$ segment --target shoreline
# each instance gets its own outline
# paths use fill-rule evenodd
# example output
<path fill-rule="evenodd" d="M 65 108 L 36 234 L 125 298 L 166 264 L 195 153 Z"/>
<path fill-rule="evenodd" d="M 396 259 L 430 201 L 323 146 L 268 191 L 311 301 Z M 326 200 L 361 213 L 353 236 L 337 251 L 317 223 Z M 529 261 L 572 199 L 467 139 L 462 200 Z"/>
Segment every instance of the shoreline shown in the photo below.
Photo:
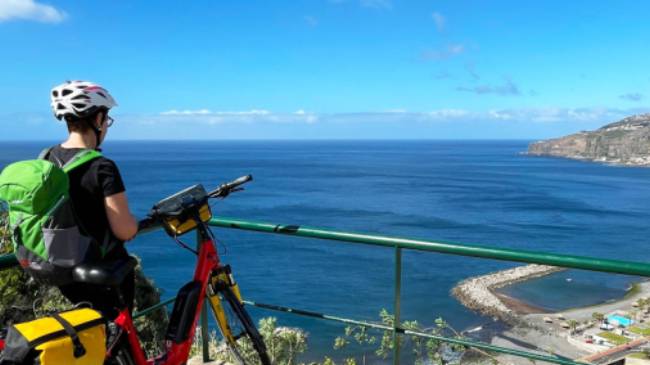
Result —
<path fill-rule="evenodd" d="M 612 159 L 608 159 L 605 157 L 587 157 L 579 155 L 564 155 L 556 154 L 532 153 L 529 151 L 521 152 L 521 154 L 529 157 L 536 157 L 551 158 L 566 159 L 575 161 L 588 162 L 607 166 L 616 167 L 646 168 L 650 168 L 650 157 L 641 157 L 631 160 Z"/>
<path fill-rule="evenodd" d="M 629 311 L 634 309 L 633 305 L 639 298 L 650 297 L 650 281 L 646 280 L 638 283 L 639 290 L 632 295 L 626 296 L 613 301 L 582 307 L 574 308 L 552 313 L 535 313 L 518 316 L 519 323 L 504 331 L 494 334 L 489 342 L 493 345 L 507 347 L 522 350 L 536 349 L 535 352 L 546 353 L 550 350 L 553 354 L 573 359 L 583 359 L 589 356 L 599 357 L 611 350 L 606 347 L 586 344 L 579 335 L 572 335 L 569 329 L 562 326 L 572 320 L 578 323 L 593 323 L 593 312 L 605 314 L 618 310 Z M 509 355 L 499 355 L 498 359 L 505 363 L 520 364 L 522 359 Z"/>
<path fill-rule="evenodd" d="M 559 311 L 549 311 L 499 292 L 495 290 L 505 286 L 561 271 L 561 268 L 538 265 L 526 265 L 512 269 L 494 272 L 484 275 L 465 279 L 452 289 L 452 293 L 464 306 L 501 322 L 505 327 L 497 326 L 493 328 L 479 327 L 479 331 L 473 333 L 493 345 L 543 354 L 552 354 L 573 359 L 582 358 L 603 350 L 595 346 L 585 345 L 582 340 L 573 338 L 567 326 L 568 321 L 575 321 L 584 325 L 593 322 L 593 312 L 605 314 L 617 311 L 633 311 L 635 302 L 640 298 L 650 298 L 650 279 L 640 280 L 621 297 L 614 300 L 603 302 L 582 307 L 570 308 Z M 498 360 L 503 363 L 520 364 L 522 359 L 512 355 L 497 355 Z"/>

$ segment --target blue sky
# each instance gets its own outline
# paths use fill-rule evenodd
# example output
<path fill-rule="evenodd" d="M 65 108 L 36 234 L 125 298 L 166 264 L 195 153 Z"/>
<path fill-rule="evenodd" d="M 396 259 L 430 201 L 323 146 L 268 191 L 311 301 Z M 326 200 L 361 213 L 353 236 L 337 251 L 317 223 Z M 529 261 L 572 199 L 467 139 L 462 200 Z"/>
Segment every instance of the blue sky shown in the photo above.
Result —
<path fill-rule="evenodd" d="M 0 64 L 0 139 L 50 139 L 65 136 L 65 129 L 53 119 L 49 110 L 49 89 L 69 78 L 95 81 L 107 87 L 118 101 L 111 139 L 183 139 L 456 138 L 544 138 L 598 127 L 631 114 L 650 111 L 650 23 L 650 1 L 416 1 L 374 0 L 97 2 L 93 1 L 0 0 L 0 40 L 4 46 Z"/>

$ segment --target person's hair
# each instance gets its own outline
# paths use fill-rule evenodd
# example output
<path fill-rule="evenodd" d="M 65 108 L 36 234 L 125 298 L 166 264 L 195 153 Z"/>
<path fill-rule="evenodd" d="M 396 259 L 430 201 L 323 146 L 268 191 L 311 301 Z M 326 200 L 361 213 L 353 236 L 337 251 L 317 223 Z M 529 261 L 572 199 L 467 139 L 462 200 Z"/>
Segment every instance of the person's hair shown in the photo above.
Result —
<path fill-rule="evenodd" d="M 64 117 L 67 125 L 68 131 L 71 132 L 85 133 L 91 129 L 91 125 L 95 123 L 98 113 L 103 113 L 104 116 L 106 111 L 101 109 L 94 112 L 89 115 L 82 118 L 71 115 L 67 115 Z"/>

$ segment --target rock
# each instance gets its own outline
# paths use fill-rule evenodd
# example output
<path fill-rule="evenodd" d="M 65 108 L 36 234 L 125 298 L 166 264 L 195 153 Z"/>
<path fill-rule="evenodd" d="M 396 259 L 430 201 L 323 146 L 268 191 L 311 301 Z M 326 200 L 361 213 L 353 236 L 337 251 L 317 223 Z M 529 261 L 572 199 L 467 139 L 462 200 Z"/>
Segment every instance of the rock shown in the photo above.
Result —
<path fill-rule="evenodd" d="M 636 166 L 650 166 L 650 113 L 629 117 L 617 122 L 606 125 L 594 131 L 584 131 L 563 137 L 536 142 L 531 144 L 528 149 L 528 155 L 541 156 L 551 156 L 593 161 L 617 165 Z"/>

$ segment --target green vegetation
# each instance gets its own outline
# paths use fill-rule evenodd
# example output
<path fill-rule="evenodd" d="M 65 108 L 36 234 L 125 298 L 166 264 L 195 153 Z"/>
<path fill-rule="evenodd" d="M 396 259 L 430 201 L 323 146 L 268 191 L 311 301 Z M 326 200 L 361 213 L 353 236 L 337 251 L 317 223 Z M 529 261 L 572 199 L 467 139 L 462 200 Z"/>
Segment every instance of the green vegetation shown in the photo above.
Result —
<path fill-rule="evenodd" d="M 626 338 L 626 337 L 609 332 L 602 332 L 597 335 L 603 338 L 616 345 L 620 345 L 626 343 L 630 341 L 630 339 Z"/>
<path fill-rule="evenodd" d="M 644 327 L 633 326 L 629 328 L 629 330 L 630 332 L 644 336 L 650 336 L 650 328 Z"/>
<path fill-rule="evenodd" d="M 377 363 L 377 358 L 386 359 L 392 355 L 393 350 L 392 331 L 381 331 L 358 325 L 346 327 L 343 335 L 336 338 L 334 344 L 334 350 L 341 350 L 352 344 L 362 349 L 361 353 L 355 356 L 345 357 L 339 362 L 335 362 L 331 357 L 326 357 L 320 362 L 313 362 L 308 365 L 363 365 Z M 300 329 L 296 328 L 279 327 L 275 317 L 261 319 L 258 328 L 266 344 L 268 352 L 273 364 L 280 365 L 289 365 L 304 364 L 296 358 L 307 350 L 307 334 Z M 436 340 L 405 335 L 401 338 L 400 345 L 403 354 L 411 353 L 414 363 L 419 365 L 430 364 L 446 364 L 441 352 L 455 352 L 459 355 L 467 349 L 462 346 L 451 346 Z M 436 335 L 452 336 L 458 338 L 462 337 L 442 319 L 438 317 L 433 328 L 423 328 L 415 321 L 405 321 L 401 323 L 401 327 L 410 330 L 425 332 Z M 219 336 L 213 330 L 208 341 L 210 358 L 229 362 L 233 361 Z M 238 341 L 244 358 L 253 358 L 253 347 L 247 338 L 243 338 Z M 394 316 L 384 309 L 380 313 L 380 324 L 392 327 L 394 322 Z M 191 356 L 198 356 L 202 354 L 200 330 L 197 330 L 194 343 L 191 352 Z M 490 354 L 480 350 L 472 349 L 476 352 L 489 358 L 492 363 L 497 363 L 496 359 Z"/>
<path fill-rule="evenodd" d="M 400 347 L 403 354 L 410 353 L 413 357 L 413 363 L 417 365 L 424 364 L 441 364 L 446 363 L 442 355 L 445 350 L 459 354 L 466 350 L 465 346 L 445 344 L 437 340 L 405 335 L 400 338 Z M 392 331 L 383 331 L 380 336 L 369 335 L 369 328 L 361 326 L 347 326 L 344 335 L 336 339 L 334 345 L 335 350 L 341 349 L 352 343 L 356 344 L 365 349 L 376 347 L 374 355 L 386 360 L 393 353 L 393 336 Z M 460 334 L 441 318 L 437 318 L 432 328 L 424 328 L 416 321 L 403 321 L 399 327 L 409 330 L 428 333 L 434 335 L 461 338 Z M 365 352 L 358 356 L 344 359 L 342 365 L 363 365 L 376 362 L 369 359 L 371 354 Z M 393 327 L 395 317 L 383 308 L 379 315 L 382 325 Z M 322 365 L 336 365 L 330 358 L 326 358 Z M 483 355 L 493 358 L 489 353 L 473 349 Z"/>
<path fill-rule="evenodd" d="M 273 317 L 268 317 L 260 320 L 258 324 L 258 329 L 263 338 L 267 348 L 268 353 L 272 363 L 278 365 L 293 365 L 297 364 L 297 357 L 306 351 L 307 347 L 307 336 L 305 332 L 300 329 L 295 328 L 281 327 L 277 326 L 277 319 Z M 215 331 L 211 331 L 208 341 L 210 358 L 228 362 L 229 363 L 238 363 L 232 357 Z M 242 356 L 247 359 L 254 359 L 254 350 L 252 344 L 248 338 L 242 338 L 238 340 Z M 202 341 L 200 328 L 197 328 L 190 354 L 190 357 L 202 355 Z M 252 365 L 256 362 L 249 360 Z"/>
<path fill-rule="evenodd" d="M 579 323 L 578 322 L 578 321 L 572 319 L 567 322 L 567 323 L 569 326 L 572 335 L 576 330 Z"/>
<path fill-rule="evenodd" d="M 628 131 L 624 130 L 614 130 L 612 131 L 608 131 L 603 133 L 603 137 L 609 139 L 615 139 L 624 137 L 628 135 L 629 133 Z"/>
<path fill-rule="evenodd" d="M 599 312 L 593 312 L 592 315 L 592 319 L 595 321 L 600 323 L 603 322 L 604 318 L 604 314 Z"/>
<path fill-rule="evenodd" d="M 650 359 L 650 354 L 647 354 L 643 352 L 637 352 L 639 353 L 635 353 L 628 355 L 628 356 L 632 358 L 643 359 Z"/>

